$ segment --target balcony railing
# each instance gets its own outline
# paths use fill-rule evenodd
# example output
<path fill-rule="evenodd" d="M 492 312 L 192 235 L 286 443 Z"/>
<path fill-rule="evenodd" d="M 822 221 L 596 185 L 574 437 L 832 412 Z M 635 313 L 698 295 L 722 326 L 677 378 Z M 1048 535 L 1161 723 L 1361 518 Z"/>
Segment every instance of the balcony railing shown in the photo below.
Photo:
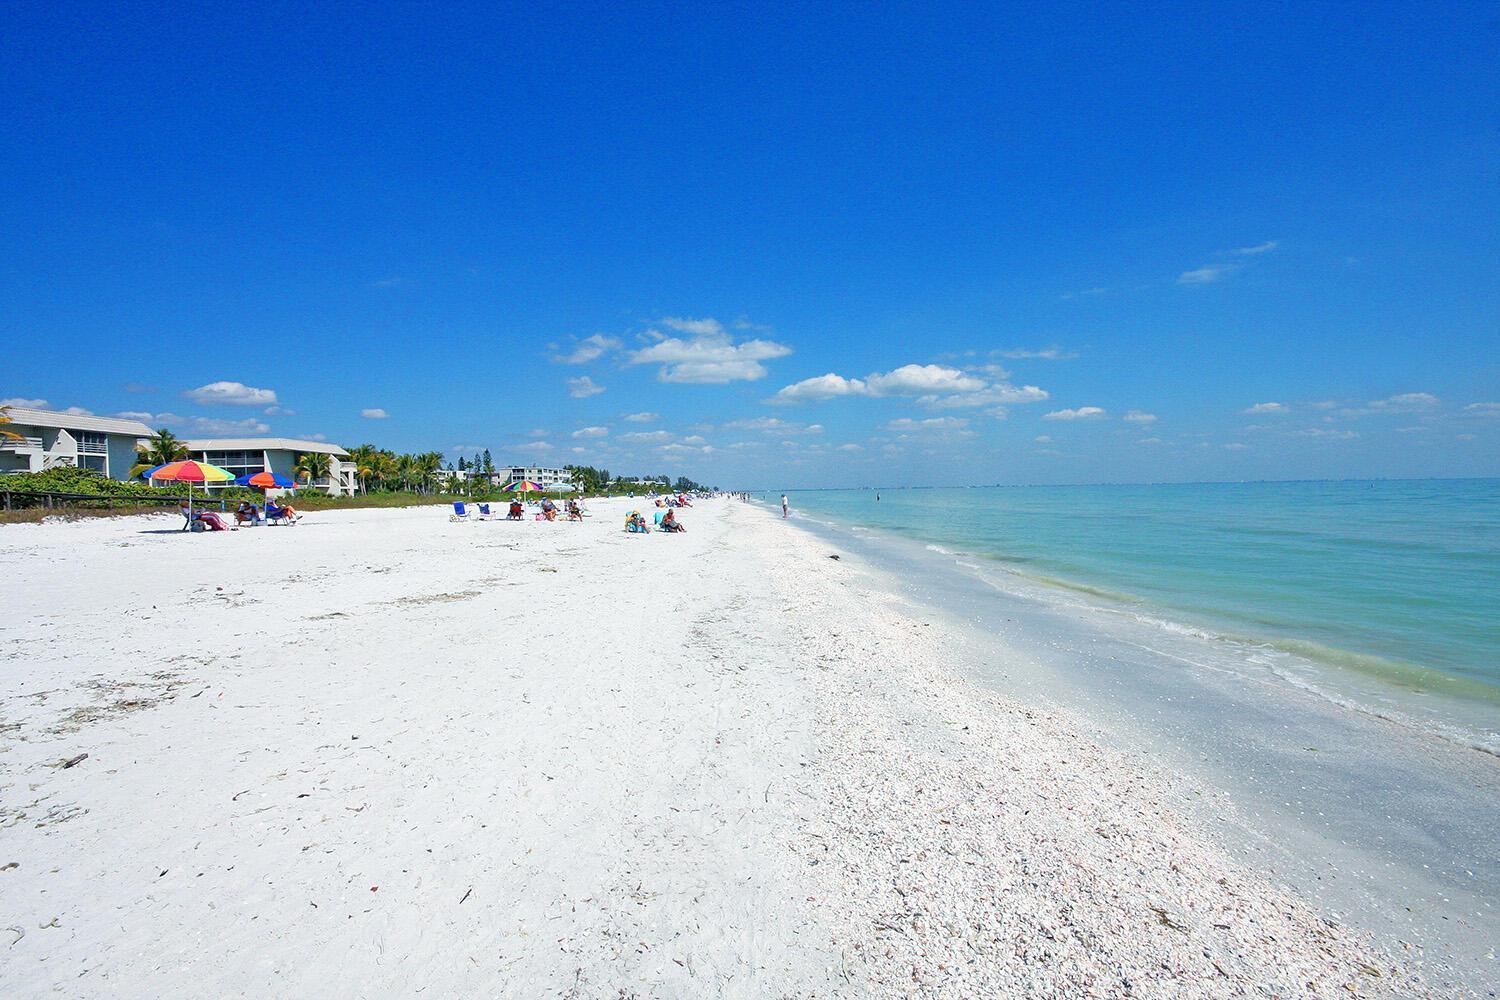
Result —
<path fill-rule="evenodd" d="M 0 439 L 0 450 L 7 451 L 32 450 L 40 450 L 43 445 L 42 437 L 24 436 L 19 439 Z"/>

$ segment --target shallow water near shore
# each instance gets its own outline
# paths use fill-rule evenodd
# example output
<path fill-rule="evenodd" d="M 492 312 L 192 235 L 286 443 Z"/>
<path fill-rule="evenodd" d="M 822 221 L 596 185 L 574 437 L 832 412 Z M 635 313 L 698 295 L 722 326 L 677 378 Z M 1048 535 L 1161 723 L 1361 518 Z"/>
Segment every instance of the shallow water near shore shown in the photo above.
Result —
<path fill-rule="evenodd" d="M 880 529 L 928 543 L 938 553 L 1025 577 L 1167 632 L 1187 632 L 1242 647 L 1238 651 L 1321 696 L 1497 754 L 1500 749 L 1500 479 L 818 491 L 794 493 L 796 509 L 849 526 Z"/>
<path fill-rule="evenodd" d="M 1390 947 L 1419 946 L 1433 983 L 1486 995 L 1500 982 L 1491 929 L 1500 915 L 1500 759 L 1473 746 L 1486 718 L 1483 698 L 1424 695 L 1452 702 L 1412 714 L 1380 671 L 1352 670 L 1334 686 L 1323 675 L 1335 666 L 1300 653 L 1293 638 L 1280 645 L 1242 640 L 1119 600 L 1106 587 L 1064 586 L 1015 572 L 1004 562 L 866 524 L 851 524 L 819 510 L 799 522 L 892 583 L 899 592 L 953 632 L 953 659 L 976 681 L 1023 700 L 1056 704 L 1095 726 L 1101 741 L 1135 750 L 1191 780 L 1182 806 L 1220 834 L 1250 864 L 1295 887 L 1327 910 L 1332 919 L 1371 931 Z M 1458 727 L 1441 736 L 1432 722 L 1454 706 L 1474 706 L 1481 728 Z M 796 494 L 793 506 L 807 513 L 819 505 L 810 494 Z"/>

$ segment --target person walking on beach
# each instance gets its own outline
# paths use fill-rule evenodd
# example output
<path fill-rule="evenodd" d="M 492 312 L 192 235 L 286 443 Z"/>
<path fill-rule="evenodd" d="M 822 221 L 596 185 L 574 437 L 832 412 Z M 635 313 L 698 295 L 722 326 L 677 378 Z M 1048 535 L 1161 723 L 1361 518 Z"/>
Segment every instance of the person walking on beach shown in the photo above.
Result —
<path fill-rule="evenodd" d="M 788 517 L 788 499 L 786 495 L 782 493 L 781 498 L 781 504 L 783 511 L 783 517 L 784 519 Z"/>

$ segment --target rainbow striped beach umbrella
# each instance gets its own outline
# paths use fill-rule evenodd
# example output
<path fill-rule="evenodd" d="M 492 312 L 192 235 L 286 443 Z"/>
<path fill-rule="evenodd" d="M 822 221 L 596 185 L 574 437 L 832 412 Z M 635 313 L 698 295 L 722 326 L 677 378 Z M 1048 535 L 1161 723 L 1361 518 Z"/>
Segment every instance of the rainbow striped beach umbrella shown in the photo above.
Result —
<path fill-rule="evenodd" d="M 506 487 L 506 491 L 511 492 L 541 492 L 542 488 L 539 484 L 528 480 L 519 480 Z"/>
<path fill-rule="evenodd" d="M 235 478 L 233 474 L 216 466 L 191 460 L 184 460 L 164 464 L 151 469 L 141 475 L 149 481 L 184 482 L 189 483 L 188 514 L 190 524 L 192 519 L 192 483 L 228 482 Z"/>

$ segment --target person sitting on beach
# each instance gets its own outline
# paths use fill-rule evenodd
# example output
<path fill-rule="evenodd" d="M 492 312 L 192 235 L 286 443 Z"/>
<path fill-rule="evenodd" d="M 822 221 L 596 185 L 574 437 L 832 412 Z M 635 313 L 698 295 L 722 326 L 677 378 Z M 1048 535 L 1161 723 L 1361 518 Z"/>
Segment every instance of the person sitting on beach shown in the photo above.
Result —
<path fill-rule="evenodd" d="M 566 512 L 569 521 L 583 521 L 583 513 L 576 500 L 569 499 L 566 504 Z"/>
<path fill-rule="evenodd" d="M 632 510 L 627 516 L 626 521 L 626 531 L 630 533 L 648 533 L 650 530 L 644 518 L 639 511 Z"/>
<path fill-rule="evenodd" d="M 242 501 L 235 513 L 237 525 L 249 524 L 253 526 L 261 523 L 261 512 L 258 506 L 248 501 Z"/>
<path fill-rule="evenodd" d="M 506 519 L 515 520 L 522 520 L 524 516 L 524 509 L 522 504 L 518 499 L 514 499 L 510 502 Z"/>
<path fill-rule="evenodd" d="M 684 526 L 676 520 L 674 511 L 668 510 L 663 517 L 660 524 L 662 530 L 668 532 L 682 532 L 686 530 Z"/>
<path fill-rule="evenodd" d="M 188 500 L 182 500 L 179 504 L 179 513 L 184 517 L 184 523 L 181 530 L 188 531 L 191 527 L 193 519 L 189 502 Z"/>
<path fill-rule="evenodd" d="M 301 516 L 288 504 L 277 506 L 274 501 L 267 500 L 265 513 L 266 519 L 283 519 L 290 523 L 294 523 Z"/>
<path fill-rule="evenodd" d="M 549 521 L 556 521 L 557 511 L 556 506 L 550 498 L 544 498 L 541 504 L 542 515 Z"/>
<path fill-rule="evenodd" d="M 231 530 L 229 526 L 220 518 L 217 512 L 209 511 L 199 511 L 194 519 L 205 525 L 209 531 L 224 531 Z"/>

